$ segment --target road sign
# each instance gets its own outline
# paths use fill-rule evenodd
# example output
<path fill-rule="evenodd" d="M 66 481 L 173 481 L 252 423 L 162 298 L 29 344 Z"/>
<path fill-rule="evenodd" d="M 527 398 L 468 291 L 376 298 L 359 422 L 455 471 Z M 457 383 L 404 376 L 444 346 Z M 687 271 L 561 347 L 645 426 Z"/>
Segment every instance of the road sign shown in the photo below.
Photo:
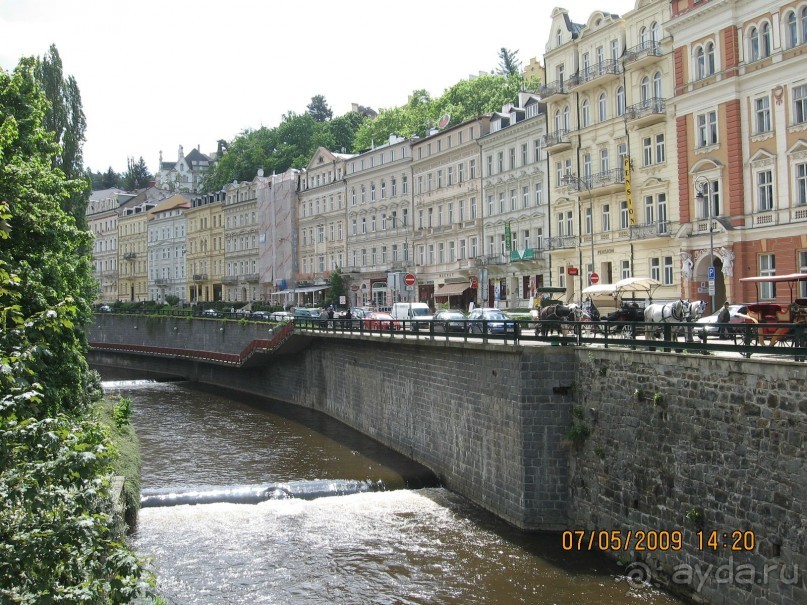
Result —
<path fill-rule="evenodd" d="M 599 281 L 599 276 L 596 272 L 592 272 L 589 278 L 591 284 L 597 284 Z"/>
<path fill-rule="evenodd" d="M 580 273 L 577 267 L 567 267 L 567 274 L 571 276 L 576 276 Z"/>
<path fill-rule="evenodd" d="M 407 273 L 404 278 L 404 284 L 407 286 L 414 286 L 416 282 L 416 278 L 413 274 L 409 273 Z"/>
<path fill-rule="evenodd" d="M 708 269 L 708 278 L 711 282 L 715 280 L 715 267 L 711 265 Z"/>

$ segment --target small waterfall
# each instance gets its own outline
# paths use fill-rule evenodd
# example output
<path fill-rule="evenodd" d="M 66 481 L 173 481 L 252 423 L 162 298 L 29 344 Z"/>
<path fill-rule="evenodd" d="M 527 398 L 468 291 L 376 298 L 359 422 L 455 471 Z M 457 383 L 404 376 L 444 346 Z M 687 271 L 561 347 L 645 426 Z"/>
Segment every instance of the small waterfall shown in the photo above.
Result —
<path fill-rule="evenodd" d="M 254 504 L 268 500 L 277 500 L 295 498 L 310 500 L 322 497 L 345 495 L 376 491 L 385 491 L 387 486 L 381 481 L 366 481 L 337 479 L 331 480 L 321 480 L 317 479 L 253 485 L 219 486 L 204 486 L 196 488 L 174 488 L 144 489 L 141 494 L 141 508 L 218 503 Z"/>

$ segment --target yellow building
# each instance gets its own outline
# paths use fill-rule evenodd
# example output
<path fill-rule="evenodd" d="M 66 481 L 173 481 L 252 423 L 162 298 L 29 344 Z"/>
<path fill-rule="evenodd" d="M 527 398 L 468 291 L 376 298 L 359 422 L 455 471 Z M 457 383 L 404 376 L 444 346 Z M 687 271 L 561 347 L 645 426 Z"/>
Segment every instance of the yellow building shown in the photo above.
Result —
<path fill-rule="evenodd" d="M 187 245 L 187 259 L 190 281 L 188 299 L 193 303 L 218 301 L 222 300 L 222 290 L 221 277 L 224 264 L 224 250 L 223 191 L 193 197 L 191 201 L 191 208 L 185 211 L 188 226 Z"/>

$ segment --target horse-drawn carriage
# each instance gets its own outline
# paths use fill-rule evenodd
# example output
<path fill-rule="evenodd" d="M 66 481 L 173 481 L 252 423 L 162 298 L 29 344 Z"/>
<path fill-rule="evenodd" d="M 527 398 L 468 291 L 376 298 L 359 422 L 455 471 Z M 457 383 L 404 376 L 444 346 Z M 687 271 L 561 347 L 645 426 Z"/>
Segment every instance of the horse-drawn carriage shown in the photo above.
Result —
<path fill-rule="evenodd" d="M 756 284 L 756 302 L 747 305 L 749 321 L 743 328 L 742 340 L 744 345 L 792 346 L 803 347 L 807 346 L 807 298 L 799 296 L 802 283 L 807 283 L 807 272 L 775 276 L 761 276 L 741 278 L 740 282 Z M 783 284 L 789 288 L 789 304 L 781 304 L 763 298 L 760 291 L 760 284 L 771 284 L 773 289 L 778 284 Z M 768 290 L 765 294 L 772 295 L 775 291 Z M 748 351 L 744 356 L 751 356 Z"/>
<path fill-rule="evenodd" d="M 641 331 L 636 324 L 645 321 L 644 310 L 645 306 L 652 302 L 652 295 L 661 283 L 651 278 L 627 278 L 612 284 L 596 284 L 589 286 L 582 291 L 587 298 L 584 304 L 584 313 L 583 321 L 591 321 L 589 330 L 595 333 L 601 331 L 607 335 L 619 333 L 632 338 Z M 602 314 L 601 309 L 607 311 Z"/>

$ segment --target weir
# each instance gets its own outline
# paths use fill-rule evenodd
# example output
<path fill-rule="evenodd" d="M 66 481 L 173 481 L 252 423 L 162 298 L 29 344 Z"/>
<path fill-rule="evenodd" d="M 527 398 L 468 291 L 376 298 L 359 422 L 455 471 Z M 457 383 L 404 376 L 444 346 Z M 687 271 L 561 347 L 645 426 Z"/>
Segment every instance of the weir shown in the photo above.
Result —
<path fill-rule="evenodd" d="M 652 581 L 673 592 L 719 605 L 747 603 L 748 588 L 710 576 L 697 585 L 682 580 L 681 569 L 717 569 L 728 560 L 757 569 L 807 569 L 807 532 L 802 521 L 807 496 L 807 368 L 802 364 L 613 349 L 536 346 L 532 347 L 327 336 L 309 337 L 289 354 L 279 351 L 259 366 L 245 367 L 106 350 L 91 353 L 92 363 L 165 373 L 322 411 L 431 469 L 444 485 L 525 530 L 579 530 L 595 536 L 664 536 L 675 530 L 683 537 L 677 548 L 632 543 L 602 549 L 615 558 L 640 562 Z M 794 605 L 807 603 L 804 572 L 796 582 L 770 575 L 752 590 L 757 605 Z M 732 551 L 730 540 L 734 531 L 753 532 L 753 549 Z M 170 326 L 154 328 L 155 340 L 171 340 Z M 722 537 L 711 545 L 698 540 L 699 532 Z"/>

